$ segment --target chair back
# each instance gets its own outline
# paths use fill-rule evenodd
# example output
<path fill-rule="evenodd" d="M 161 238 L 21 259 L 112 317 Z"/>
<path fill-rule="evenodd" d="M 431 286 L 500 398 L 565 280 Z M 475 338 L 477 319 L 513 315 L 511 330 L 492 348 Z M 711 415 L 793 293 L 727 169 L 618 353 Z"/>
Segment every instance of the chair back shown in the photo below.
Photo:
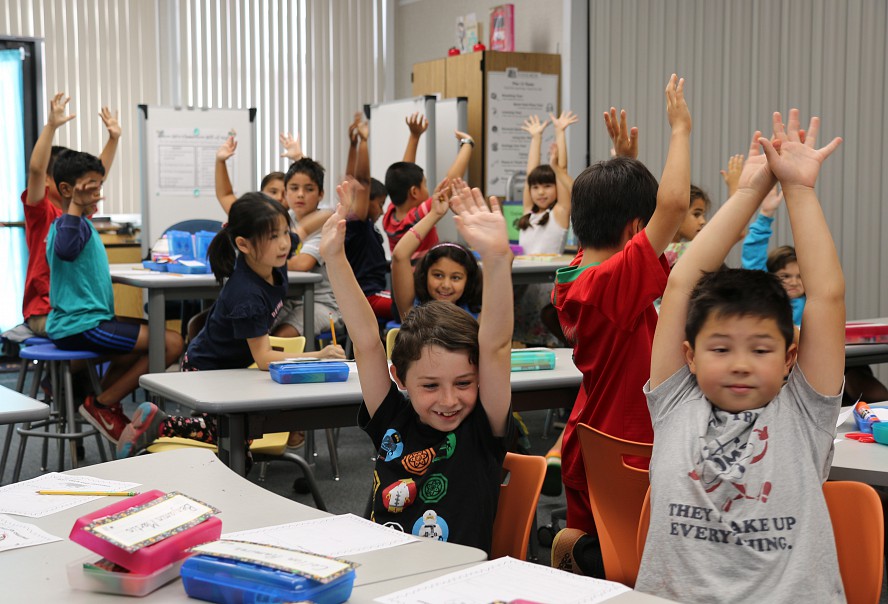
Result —
<path fill-rule="evenodd" d="M 222 224 L 219 220 L 203 219 L 191 219 L 179 222 L 168 227 L 163 231 L 165 232 L 170 230 L 187 232 L 193 234 L 203 231 L 217 233 L 222 229 Z"/>
<path fill-rule="evenodd" d="M 393 328 L 388 330 L 386 334 L 386 351 L 387 357 L 390 361 L 395 341 L 400 330 L 400 328 Z"/>
<path fill-rule="evenodd" d="M 272 349 L 290 354 L 301 354 L 304 350 L 306 340 L 304 336 L 293 337 L 287 338 L 285 337 L 269 336 L 269 338 Z M 258 366 L 254 362 L 249 368 L 255 368 Z"/>
<path fill-rule="evenodd" d="M 880 498 L 871 486 L 864 483 L 849 481 L 824 482 L 823 492 L 833 529 L 840 573 L 847 602 L 851 604 L 872 604 L 879 601 L 881 593 L 884 562 L 884 517 Z M 649 491 L 645 498 L 637 534 L 638 554 L 639 562 L 644 549 L 650 518 Z"/>
<path fill-rule="evenodd" d="M 508 556 L 521 560 L 525 560 L 534 518 L 541 489 L 546 470 L 546 462 L 542 456 L 522 455 L 514 453 L 506 453 L 503 465 L 506 476 L 500 488 L 498 503 L 492 534 L 491 559 Z"/>
<path fill-rule="evenodd" d="M 633 587 L 637 576 L 639 560 L 637 546 L 638 525 L 645 493 L 649 485 L 649 472 L 627 465 L 625 456 L 651 458 L 652 444 L 628 441 L 607 435 L 585 424 L 578 424 L 577 431 L 584 463 L 590 502 L 600 542 L 606 578 Z"/>

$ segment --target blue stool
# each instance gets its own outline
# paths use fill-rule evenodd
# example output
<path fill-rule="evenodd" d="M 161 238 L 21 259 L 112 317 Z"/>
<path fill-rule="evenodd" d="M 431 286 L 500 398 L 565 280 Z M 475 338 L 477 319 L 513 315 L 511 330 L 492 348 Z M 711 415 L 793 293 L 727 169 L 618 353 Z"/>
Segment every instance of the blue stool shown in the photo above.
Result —
<path fill-rule="evenodd" d="M 53 400 L 59 402 L 57 411 L 58 416 L 42 422 L 28 423 L 17 429 L 20 439 L 19 447 L 12 482 L 18 482 L 28 436 L 44 438 L 43 470 L 46 466 L 46 452 L 49 439 L 68 440 L 72 467 L 78 467 L 78 461 L 76 441 L 88 436 L 95 435 L 102 461 L 108 461 L 101 435 L 91 427 L 84 431 L 78 431 L 71 370 L 70 365 L 72 361 L 80 360 L 93 361 L 100 358 L 100 354 L 89 351 L 74 351 L 62 350 L 51 344 L 27 346 L 20 351 L 19 356 L 24 361 L 36 361 L 36 370 L 31 386 L 30 396 L 35 399 L 44 367 L 49 368 Z M 87 369 L 94 389 L 97 394 L 101 392 L 98 377 L 93 364 L 88 362 Z M 59 470 L 63 470 L 64 458 L 64 448 L 59 444 Z M 57 432 L 48 432 L 49 424 L 56 424 Z M 43 427 L 45 430 L 36 430 L 35 427 Z"/>

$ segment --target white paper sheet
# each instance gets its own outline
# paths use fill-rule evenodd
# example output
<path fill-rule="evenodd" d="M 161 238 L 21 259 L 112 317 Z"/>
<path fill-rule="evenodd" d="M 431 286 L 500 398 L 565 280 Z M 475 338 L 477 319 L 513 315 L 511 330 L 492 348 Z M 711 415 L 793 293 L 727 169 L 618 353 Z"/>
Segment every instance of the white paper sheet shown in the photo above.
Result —
<path fill-rule="evenodd" d="M 50 534 L 35 526 L 20 522 L 8 516 L 0 514 L 0 552 L 15 549 L 59 541 L 63 539 Z"/>
<path fill-rule="evenodd" d="M 247 530 L 222 535 L 223 539 L 247 541 L 289 548 L 294 548 L 326 556 L 341 557 L 402 545 L 419 540 L 418 538 L 369 521 L 352 514 L 336 516 Z"/>
<path fill-rule="evenodd" d="M 617 583 L 576 575 L 548 567 L 505 557 L 431 580 L 416 586 L 377 598 L 376 602 L 387 604 L 411 604 L 417 602 L 428 604 L 487 604 L 491 602 L 521 599 L 549 604 L 594 604 L 628 591 L 628 587 Z"/>
<path fill-rule="evenodd" d="M 35 518 L 41 517 L 68 509 L 99 498 L 98 496 L 54 495 L 38 495 L 37 490 L 96 491 L 129 491 L 141 483 L 115 481 L 79 475 L 72 475 L 52 472 L 33 479 L 12 484 L 0 488 L 0 514 L 10 514 Z M 110 505 L 112 498 L 107 498 Z"/>

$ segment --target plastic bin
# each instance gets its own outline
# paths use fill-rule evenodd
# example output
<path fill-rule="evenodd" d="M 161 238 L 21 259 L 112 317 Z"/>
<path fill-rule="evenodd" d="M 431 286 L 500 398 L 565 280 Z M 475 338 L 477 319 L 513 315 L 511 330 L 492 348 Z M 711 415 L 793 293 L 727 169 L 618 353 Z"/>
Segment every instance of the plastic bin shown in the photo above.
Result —
<path fill-rule="evenodd" d="M 342 382 L 348 379 L 349 367 L 346 363 L 334 361 L 323 361 L 312 360 L 308 361 L 281 361 L 269 363 L 269 372 L 273 381 L 284 384 L 334 382 Z"/>

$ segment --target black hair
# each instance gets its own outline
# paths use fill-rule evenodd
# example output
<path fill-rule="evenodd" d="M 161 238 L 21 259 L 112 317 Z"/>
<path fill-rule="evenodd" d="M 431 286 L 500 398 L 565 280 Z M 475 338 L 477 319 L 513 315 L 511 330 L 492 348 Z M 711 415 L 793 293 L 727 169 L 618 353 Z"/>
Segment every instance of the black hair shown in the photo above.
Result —
<path fill-rule="evenodd" d="M 96 172 L 104 176 L 105 174 L 105 169 L 100 159 L 95 156 L 85 152 L 77 151 L 62 148 L 56 157 L 52 167 L 52 177 L 58 187 L 62 182 L 74 187 L 77 180 L 89 172 Z"/>
<path fill-rule="evenodd" d="M 482 272 L 474 255 L 468 248 L 456 243 L 444 242 L 433 246 L 417 263 L 414 270 L 414 291 L 420 304 L 425 304 L 433 299 L 428 290 L 428 273 L 432 266 L 441 258 L 447 258 L 464 267 L 466 271 L 466 283 L 461 297 L 454 303 L 458 306 L 464 306 L 474 313 L 480 312 L 482 288 Z"/>
<path fill-rule="evenodd" d="M 450 351 L 468 351 L 470 363 L 477 366 L 479 357 L 479 324 L 471 315 L 455 305 L 445 302 L 435 300 L 413 308 L 404 319 L 394 344 L 391 357 L 392 365 L 396 368 L 399 379 L 403 382 L 411 365 L 420 358 L 423 349 L 428 346 L 438 346 Z"/>
<path fill-rule="evenodd" d="M 267 185 L 271 182 L 275 180 L 284 180 L 285 176 L 283 172 L 276 171 L 270 173 L 262 178 L 260 186 L 260 190 L 264 190 Z"/>
<path fill-rule="evenodd" d="M 766 267 L 769 273 L 775 273 L 784 268 L 790 263 L 797 262 L 797 258 L 795 248 L 791 246 L 779 246 L 767 254 Z"/>
<path fill-rule="evenodd" d="M 303 157 L 291 165 L 284 176 L 284 185 L 286 186 L 295 174 L 299 173 L 306 174 L 318 187 L 320 193 L 324 193 L 324 178 L 325 170 L 321 164 L 307 157 Z"/>
<path fill-rule="evenodd" d="M 63 152 L 69 151 L 72 149 L 62 146 L 55 145 L 51 147 L 50 157 L 47 166 L 46 173 L 52 176 L 53 174 L 53 168 L 55 161 L 59 155 Z"/>
<path fill-rule="evenodd" d="M 556 176 L 554 171 L 550 165 L 542 164 L 534 169 L 528 174 L 525 185 L 527 187 L 531 187 L 535 185 L 552 185 L 556 184 Z M 524 215 L 516 221 L 517 229 L 524 230 L 531 226 L 530 218 L 532 214 L 539 212 L 540 208 L 534 203 L 530 212 Z M 547 224 L 551 214 L 547 212 L 539 219 L 538 226 L 543 226 Z M 556 197 L 555 203 L 558 202 Z M 554 202 L 550 207 L 554 206 Z"/>
<path fill-rule="evenodd" d="M 687 340 L 693 349 L 696 338 L 709 316 L 730 317 L 742 317 L 747 316 L 765 319 L 774 319 L 785 340 L 787 348 L 792 344 L 794 337 L 794 330 L 790 300 L 784 288 L 775 275 L 761 270 L 735 269 L 724 269 L 704 274 L 696 284 L 690 296 L 685 334 Z"/>
<path fill-rule="evenodd" d="M 639 219 L 646 225 L 655 211 L 658 185 L 657 180 L 640 161 L 625 157 L 616 157 L 605 161 L 600 161 L 585 169 L 575 180 L 572 191 L 571 223 L 581 245 L 587 248 L 611 248 L 619 245 L 625 228 L 633 219 Z"/>
<path fill-rule="evenodd" d="M 395 206 L 400 206 L 406 201 L 410 188 L 415 186 L 420 187 L 424 178 L 424 173 L 421 167 L 412 162 L 405 162 L 396 162 L 389 166 L 386 172 L 384 185 L 392 201 Z"/>
<path fill-rule="evenodd" d="M 387 190 L 385 186 L 382 182 L 375 178 L 371 178 L 370 183 L 370 199 L 382 198 L 384 199 L 388 195 Z"/>
<path fill-rule="evenodd" d="M 237 237 L 243 237 L 255 245 L 266 239 L 279 227 L 281 218 L 290 226 L 289 214 L 283 205 L 259 192 L 251 192 L 243 195 L 234 202 L 229 210 L 228 221 L 213 239 L 208 247 L 207 256 L 217 281 L 222 284 L 223 280 L 231 275 L 234 269 L 237 252 L 235 241 Z"/>
<path fill-rule="evenodd" d="M 706 192 L 701 188 L 691 183 L 690 188 L 690 203 L 692 204 L 695 199 L 699 199 L 703 200 L 704 204 L 705 211 L 709 211 L 711 207 L 711 202 L 710 198 Z"/>

